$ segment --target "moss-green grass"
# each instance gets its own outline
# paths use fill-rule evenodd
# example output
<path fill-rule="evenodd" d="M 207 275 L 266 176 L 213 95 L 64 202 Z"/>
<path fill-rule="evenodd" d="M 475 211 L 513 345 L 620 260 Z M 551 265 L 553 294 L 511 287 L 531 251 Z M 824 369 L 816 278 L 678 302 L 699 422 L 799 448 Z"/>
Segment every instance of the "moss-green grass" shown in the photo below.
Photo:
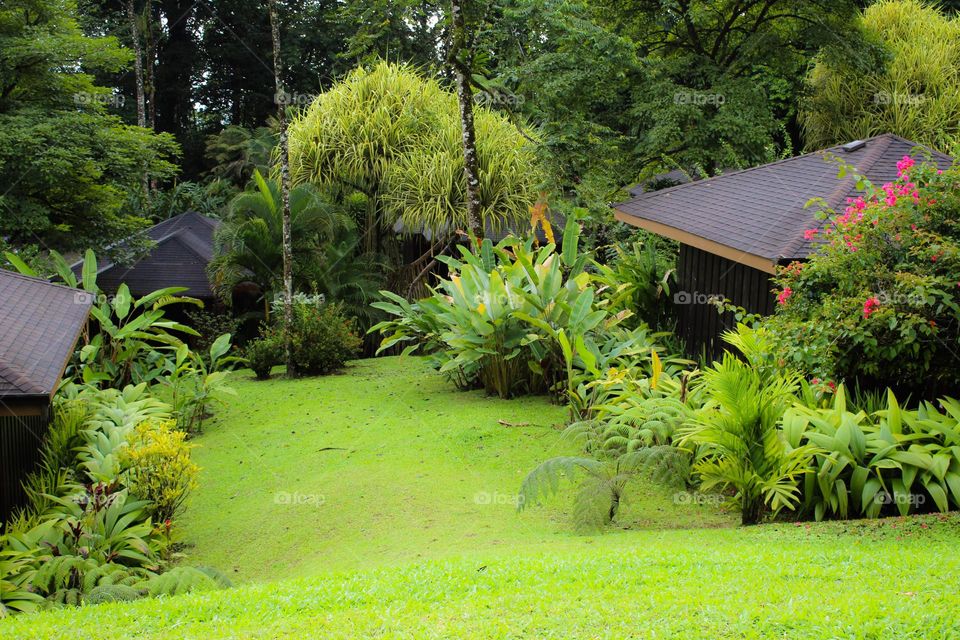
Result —
<path fill-rule="evenodd" d="M 233 384 L 239 395 L 208 424 L 193 455 L 202 469 L 199 484 L 178 527 L 191 563 L 218 567 L 237 581 L 260 581 L 313 575 L 322 571 L 347 570 L 502 549 L 509 552 L 551 544 L 580 544 L 563 509 L 569 501 L 555 500 L 545 508 L 516 513 L 514 497 L 525 474 L 548 456 L 571 452 L 558 431 L 566 415 L 565 409 L 541 397 L 502 401 L 478 392 L 460 393 L 418 358 L 386 358 L 354 362 L 342 375 L 291 381 L 281 378 L 259 383 L 244 371 Z M 653 489 L 628 507 L 623 516 L 648 526 L 667 527 L 729 525 L 734 518 L 707 508 L 674 504 L 670 493 Z"/>
<path fill-rule="evenodd" d="M 555 427 L 564 420 L 564 410 L 540 398 L 505 401 L 455 391 L 416 358 L 355 362 L 343 375 L 316 379 L 255 382 L 242 372 L 234 383 L 239 395 L 208 424 L 194 455 L 203 468 L 199 487 L 178 527 L 190 564 L 218 566 L 238 584 L 234 589 L 161 599 L 60 610 L 0 621 L 0 638 L 565 638 L 822 638 L 960 638 L 960 558 L 960 519 L 956 515 L 864 522 L 736 527 L 736 517 L 709 506 L 677 504 L 669 492 L 640 484 L 633 488 L 619 526 L 599 535 L 581 536 L 570 530 L 567 495 L 518 515 L 510 501 L 525 474 L 546 456 L 570 452 Z"/>
<path fill-rule="evenodd" d="M 850 526 L 831 524 L 810 526 L 778 525 L 745 529 L 637 531 L 631 535 L 581 539 L 563 550 L 521 548 L 510 554 L 501 553 L 324 575 L 273 584 L 253 584 L 228 590 L 155 600 L 72 609 L 0 621 L 0 638 L 368 638 L 803 638 L 954 638 L 960 635 L 957 544 L 960 539 L 959 519 L 930 517 Z"/>

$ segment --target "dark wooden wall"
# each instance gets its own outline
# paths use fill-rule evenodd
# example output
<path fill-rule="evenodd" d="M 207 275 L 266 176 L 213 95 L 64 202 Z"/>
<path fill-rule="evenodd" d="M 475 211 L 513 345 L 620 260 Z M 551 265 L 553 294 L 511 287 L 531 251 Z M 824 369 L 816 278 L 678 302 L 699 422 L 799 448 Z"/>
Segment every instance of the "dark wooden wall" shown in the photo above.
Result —
<path fill-rule="evenodd" d="M 0 416 L 0 521 L 5 521 L 14 509 L 24 503 L 25 497 L 22 487 L 23 480 L 34 468 L 40 457 L 41 446 L 49 425 L 49 409 L 45 406 L 39 415 L 23 416 Z"/>
<path fill-rule="evenodd" d="M 708 301 L 713 297 L 722 297 L 750 312 L 768 315 L 774 313 L 775 301 L 769 274 L 750 267 L 687 245 L 681 245 L 679 254 L 677 270 L 677 287 L 673 297 L 678 315 L 678 332 L 684 343 L 688 357 L 695 359 L 703 357 L 709 362 L 720 357 L 724 349 L 724 344 L 720 336 L 723 331 L 734 328 L 736 323 L 732 313 L 719 314 L 716 306 Z"/>

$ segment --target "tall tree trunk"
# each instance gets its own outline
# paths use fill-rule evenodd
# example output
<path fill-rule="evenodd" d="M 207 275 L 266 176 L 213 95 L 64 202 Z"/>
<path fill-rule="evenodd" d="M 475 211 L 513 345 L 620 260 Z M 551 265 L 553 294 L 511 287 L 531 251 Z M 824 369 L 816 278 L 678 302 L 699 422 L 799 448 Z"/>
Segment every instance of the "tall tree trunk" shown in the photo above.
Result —
<path fill-rule="evenodd" d="M 481 213 L 479 166 L 476 144 L 473 107 L 473 95 L 471 83 L 471 69 L 466 20 L 464 13 L 465 4 L 470 0 L 451 0 L 451 14 L 453 31 L 450 59 L 455 74 L 458 94 L 464 154 L 464 171 L 467 184 L 467 220 L 471 231 L 478 240 L 484 235 Z"/>
<path fill-rule="evenodd" d="M 286 101 L 283 97 L 285 93 L 282 78 L 282 66 L 279 21 L 276 4 L 276 0 L 269 0 L 269 9 L 272 37 L 275 84 L 275 98 L 278 109 L 281 182 L 282 214 L 282 250 L 283 262 L 285 355 L 288 377 L 296 374 L 292 355 L 291 340 L 291 332 L 293 323 L 292 290 L 292 249 L 290 203 L 290 181 L 286 111 Z"/>
<path fill-rule="evenodd" d="M 126 13 L 131 40 L 133 45 L 134 55 L 135 89 L 136 95 L 137 127 L 146 128 L 146 115 L 144 85 L 143 54 L 135 7 L 135 0 L 126 0 Z M 149 197 L 149 184 L 147 172 L 145 170 L 142 177 L 142 186 L 145 199 Z"/>
<path fill-rule="evenodd" d="M 148 0 L 144 9 L 145 33 L 144 86 L 147 108 L 147 122 L 151 131 L 156 131 L 156 96 L 154 74 L 156 59 L 156 37 L 153 4 L 152 0 Z M 158 190 L 157 177 L 152 177 L 149 184 L 150 192 L 154 193 Z"/>
<path fill-rule="evenodd" d="M 145 32 L 146 47 L 144 65 L 144 80 L 147 108 L 147 121 L 151 130 L 156 130 L 156 116 L 154 72 L 156 57 L 156 36 L 154 28 L 152 0 L 148 0 L 144 12 L 145 23 L 146 27 Z"/>

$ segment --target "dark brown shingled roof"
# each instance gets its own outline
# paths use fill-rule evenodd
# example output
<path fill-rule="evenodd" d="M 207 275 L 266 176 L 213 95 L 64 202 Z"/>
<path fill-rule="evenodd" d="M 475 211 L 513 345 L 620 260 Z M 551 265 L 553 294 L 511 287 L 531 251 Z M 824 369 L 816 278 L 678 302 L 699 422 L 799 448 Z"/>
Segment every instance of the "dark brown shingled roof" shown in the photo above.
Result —
<path fill-rule="evenodd" d="M 50 396 L 56 388 L 65 366 L 72 354 L 78 337 L 85 324 L 93 300 L 91 295 L 78 290 L 8 271 L 0 270 L 0 376 L 0 399 L 18 396 Z"/>
<path fill-rule="evenodd" d="M 187 212 L 159 223 L 143 232 L 157 244 L 149 253 L 132 265 L 126 266 L 103 260 L 98 264 L 97 284 L 105 291 L 115 291 L 121 283 L 126 283 L 134 297 L 142 296 L 161 288 L 176 286 L 188 288 L 182 295 L 204 298 L 213 297 L 206 269 L 214 254 L 213 235 L 221 221 L 193 212 Z M 79 276 L 82 266 L 80 262 L 71 267 Z"/>
<path fill-rule="evenodd" d="M 817 227 L 822 223 L 815 218 L 816 207 L 804 208 L 811 198 L 822 197 L 832 209 L 839 210 L 846 206 L 846 198 L 858 195 L 855 178 L 850 175 L 843 179 L 837 178 L 838 164 L 830 159 L 831 154 L 854 166 L 874 184 L 879 185 L 897 178 L 896 162 L 908 154 L 919 161 L 924 154 L 913 150 L 920 145 L 892 134 L 884 134 L 865 140 L 860 148 L 848 153 L 840 146 L 744 170 L 643 194 L 615 206 L 618 219 L 734 260 L 769 271 L 780 261 L 806 258 L 815 246 L 804 239 L 804 230 Z M 944 169 L 952 163 L 951 157 L 931 150 L 932 160 Z"/>

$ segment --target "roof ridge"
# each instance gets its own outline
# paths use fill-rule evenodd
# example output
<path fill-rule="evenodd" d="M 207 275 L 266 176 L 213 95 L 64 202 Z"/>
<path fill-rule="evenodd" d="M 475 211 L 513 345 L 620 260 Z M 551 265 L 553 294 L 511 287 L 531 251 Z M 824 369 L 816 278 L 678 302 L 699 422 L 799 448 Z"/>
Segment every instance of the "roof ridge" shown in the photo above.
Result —
<path fill-rule="evenodd" d="M 85 292 L 78 287 L 71 287 L 65 284 L 50 281 L 51 280 L 40 277 L 32 276 L 28 276 L 15 271 L 0 268 L 0 276 L 10 276 L 53 287 L 64 289 L 75 292 Z"/>
<path fill-rule="evenodd" d="M 134 232 L 129 235 L 106 246 L 106 249 L 122 246 L 138 236 L 145 236 L 155 242 L 160 242 L 150 237 L 149 233 L 159 227 L 163 229 L 167 226 L 172 226 L 174 230 L 161 238 L 165 238 L 184 228 L 176 224 L 169 224 L 173 221 L 178 221 L 188 215 L 199 220 L 213 231 L 217 230 L 219 220 L 205 215 L 193 210 L 188 210 Z M 107 258 L 101 266 L 98 259 L 97 274 L 99 274 L 118 265 L 115 261 Z M 83 257 L 69 266 L 72 271 L 83 264 Z"/>
<path fill-rule="evenodd" d="M 207 260 L 207 258 L 199 253 L 191 240 L 196 240 L 196 234 L 187 229 L 178 229 L 177 231 L 166 236 L 156 242 L 158 246 L 171 240 L 178 240 L 181 244 L 198 258 L 202 260 Z"/>
<path fill-rule="evenodd" d="M 664 194 L 687 187 L 699 185 L 723 178 L 741 175 L 753 171 L 773 167 L 783 164 L 808 158 L 819 155 L 824 155 L 842 150 L 844 145 L 833 145 L 835 146 L 781 159 L 776 161 L 717 175 L 654 191 L 646 192 L 614 205 L 641 200 L 652 194 Z M 889 132 L 862 140 L 868 142 L 892 136 Z"/>

